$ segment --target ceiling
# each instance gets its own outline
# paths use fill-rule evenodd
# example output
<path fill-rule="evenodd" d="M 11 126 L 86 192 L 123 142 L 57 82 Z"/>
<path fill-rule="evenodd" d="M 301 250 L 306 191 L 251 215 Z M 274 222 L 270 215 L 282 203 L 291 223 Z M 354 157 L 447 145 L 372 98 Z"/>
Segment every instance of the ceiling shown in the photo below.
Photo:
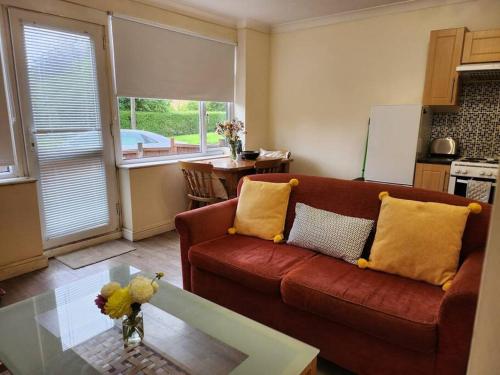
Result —
<path fill-rule="evenodd" d="M 215 20 L 234 25 L 249 22 L 255 22 L 265 25 L 274 26 L 285 23 L 355 11 L 397 3 L 405 3 L 420 1 L 418 0 L 302 0 L 138 0 L 168 9 L 177 9 L 193 15 Z"/>

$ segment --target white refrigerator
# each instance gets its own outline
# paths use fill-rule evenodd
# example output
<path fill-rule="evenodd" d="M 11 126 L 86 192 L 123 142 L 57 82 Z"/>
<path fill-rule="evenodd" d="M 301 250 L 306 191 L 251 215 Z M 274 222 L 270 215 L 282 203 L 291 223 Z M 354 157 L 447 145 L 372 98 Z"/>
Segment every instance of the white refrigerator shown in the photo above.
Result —
<path fill-rule="evenodd" d="M 417 105 L 380 105 L 372 107 L 370 117 L 365 169 L 364 174 L 365 180 L 377 182 L 413 186 L 415 164 L 418 158 L 426 155 L 430 136 L 430 131 L 432 116 L 430 109 Z"/>

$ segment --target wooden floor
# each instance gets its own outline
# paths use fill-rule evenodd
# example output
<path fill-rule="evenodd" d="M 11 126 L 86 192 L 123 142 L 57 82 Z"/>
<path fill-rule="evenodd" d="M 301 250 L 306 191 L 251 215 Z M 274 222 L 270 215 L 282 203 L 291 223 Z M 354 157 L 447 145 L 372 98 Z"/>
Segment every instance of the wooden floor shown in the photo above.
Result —
<path fill-rule="evenodd" d="M 168 232 L 163 234 L 140 241 L 132 243 L 136 250 L 98 263 L 75 270 L 65 265 L 54 258 L 50 259 L 48 268 L 29 273 L 24 275 L 0 282 L 0 287 L 8 293 L 0 299 L 0 306 L 4 306 L 36 295 L 63 285 L 89 275 L 104 271 L 120 264 L 131 265 L 141 270 L 153 273 L 161 271 L 165 273 L 164 280 L 182 288 L 181 266 L 178 234 L 174 232 Z"/>
<path fill-rule="evenodd" d="M 95 273 L 105 271 L 112 267 L 122 264 L 131 265 L 141 270 L 153 273 L 161 271 L 165 273 L 164 280 L 182 288 L 182 278 L 178 233 L 172 231 L 140 241 L 132 243 L 136 250 L 104 261 L 75 270 L 65 265 L 54 258 L 50 259 L 48 268 L 29 273 L 15 278 L 0 282 L 0 287 L 8 293 L 0 299 L 0 307 L 8 305 L 42 293 Z M 318 362 L 318 375 L 353 375 L 352 373 L 340 368 L 334 364 L 320 358 Z"/>

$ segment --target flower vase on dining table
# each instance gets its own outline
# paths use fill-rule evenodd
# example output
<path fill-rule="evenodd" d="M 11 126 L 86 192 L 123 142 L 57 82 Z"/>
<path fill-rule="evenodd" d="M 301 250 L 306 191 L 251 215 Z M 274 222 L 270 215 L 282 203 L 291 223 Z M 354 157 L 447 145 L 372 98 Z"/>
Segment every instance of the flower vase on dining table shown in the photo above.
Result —
<path fill-rule="evenodd" d="M 243 122 L 235 120 L 230 121 L 226 120 L 227 121 L 217 123 L 216 128 L 216 134 L 224 137 L 227 145 L 229 146 L 230 152 L 230 156 L 232 160 L 237 160 L 238 145 L 241 144 L 241 139 L 240 135 L 245 133 L 244 126 Z"/>
<path fill-rule="evenodd" d="M 233 161 L 237 160 L 237 142 L 233 141 L 231 141 L 229 142 L 230 156 Z"/>

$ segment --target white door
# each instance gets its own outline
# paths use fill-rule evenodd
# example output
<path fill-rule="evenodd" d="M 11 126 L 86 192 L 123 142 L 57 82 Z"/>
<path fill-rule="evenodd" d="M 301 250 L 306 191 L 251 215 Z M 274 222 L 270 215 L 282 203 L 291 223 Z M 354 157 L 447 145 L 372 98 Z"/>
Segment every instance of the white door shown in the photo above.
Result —
<path fill-rule="evenodd" d="M 10 8 L 9 15 L 20 104 L 23 124 L 27 142 L 30 173 L 38 178 L 40 205 L 45 249 L 110 232 L 118 228 L 117 192 L 110 125 L 110 109 L 106 76 L 103 26 L 69 19 Z"/>
<path fill-rule="evenodd" d="M 422 111 L 421 105 L 387 105 L 372 107 L 371 113 L 365 171 L 365 179 L 369 181 L 407 185 L 412 186 L 413 182 Z"/>

